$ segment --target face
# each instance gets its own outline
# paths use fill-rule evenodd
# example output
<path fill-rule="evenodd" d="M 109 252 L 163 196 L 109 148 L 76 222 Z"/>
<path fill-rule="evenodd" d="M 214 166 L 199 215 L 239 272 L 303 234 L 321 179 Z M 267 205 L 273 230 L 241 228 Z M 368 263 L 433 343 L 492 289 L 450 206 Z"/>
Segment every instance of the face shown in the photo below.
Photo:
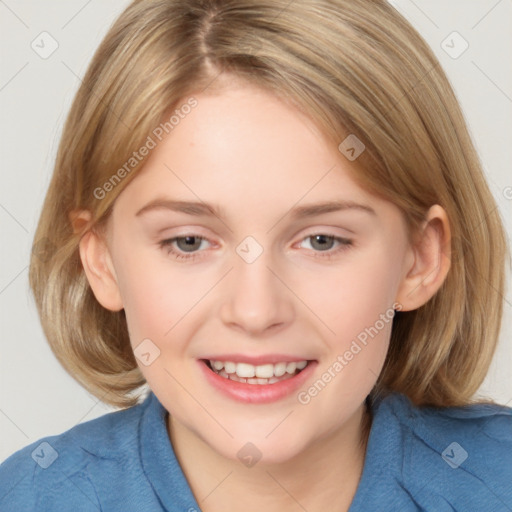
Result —
<path fill-rule="evenodd" d="M 322 137 L 309 119 L 271 95 L 248 85 L 212 95 L 196 95 L 197 105 L 153 150 L 144 168 L 117 198 L 108 227 L 108 250 L 138 363 L 152 390 L 175 420 L 220 454 L 232 459 L 247 442 L 254 443 L 265 462 L 288 461 L 321 439 L 342 430 L 358 412 L 381 371 L 387 351 L 393 313 L 406 272 L 410 255 L 404 218 L 395 206 L 366 192 L 350 177 L 351 163 Z"/>

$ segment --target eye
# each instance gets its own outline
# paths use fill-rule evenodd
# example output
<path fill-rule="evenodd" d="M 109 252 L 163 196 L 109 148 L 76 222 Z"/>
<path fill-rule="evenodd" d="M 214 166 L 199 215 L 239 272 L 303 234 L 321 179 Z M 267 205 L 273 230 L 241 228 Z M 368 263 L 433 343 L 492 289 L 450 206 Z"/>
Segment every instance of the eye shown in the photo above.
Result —
<path fill-rule="evenodd" d="M 161 241 L 159 246 L 167 249 L 168 254 L 173 254 L 178 259 L 192 259 L 196 257 L 196 253 L 201 246 L 203 242 L 208 242 L 207 238 L 195 235 L 188 235 L 184 236 L 181 236 Z M 174 247 L 177 246 L 177 249 Z"/>
<path fill-rule="evenodd" d="M 197 235 L 189 234 L 191 235 L 180 236 L 161 241 L 159 244 L 161 248 L 165 248 L 168 254 L 172 254 L 177 260 L 192 260 L 203 253 L 200 249 L 204 243 L 210 243 L 206 238 Z M 300 243 L 311 240 L 310 246 L 314 253 L 314 257 L 326 258 L 330 258 L 345 250 L 349 249 L 353 244 L 352 240 L 337 236 L 323 233 L 318 233 L 307 236 Z"/>
<path fill-rule="evenodd" d="M 346 250 L 353 245 L 352 240 L 337 236 L 323 233 L 317 233 L 308 236 L 303 239 L 302 242 L 309 240 L 311 240 L 310 245 L 315 252 L 315 257 L 325 257 L 329 258 L 337 254 L 342 251 Z M 338 244 L 337 248 L 331 250 L 336 243 Z"/>

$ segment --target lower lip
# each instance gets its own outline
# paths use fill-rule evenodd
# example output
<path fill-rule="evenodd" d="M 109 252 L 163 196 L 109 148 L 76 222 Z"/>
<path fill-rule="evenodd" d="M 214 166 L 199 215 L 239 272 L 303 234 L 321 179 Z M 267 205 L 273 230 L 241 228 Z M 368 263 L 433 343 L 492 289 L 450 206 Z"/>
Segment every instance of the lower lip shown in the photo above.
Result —
<path fill-rule="evenodd" d="M 318 362 L 312 361 L 300 372 L 293 377 L 280 382 L 269 384 L 250 384 L 238 382 L 220 376 L 208 367 L 208 365 L 202 360 L 198 360 L 199 363 L 206 378 L 211 385 L 222 393 L 230 398 L 240 402 L 249 403 L 269 403 L 277 401 L 287 397 L 299 389 L 302 384 L 307 380 L 314 370 Z"/>

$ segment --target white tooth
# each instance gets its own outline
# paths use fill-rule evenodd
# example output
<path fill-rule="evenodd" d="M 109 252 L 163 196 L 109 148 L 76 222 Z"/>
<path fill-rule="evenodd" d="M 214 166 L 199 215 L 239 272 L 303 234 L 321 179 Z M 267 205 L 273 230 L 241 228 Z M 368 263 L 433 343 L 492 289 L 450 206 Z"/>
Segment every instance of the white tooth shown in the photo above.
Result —
<path fill-rule="evenodd" d="M 236 369 L 236 364 L 233 362 L 228 361 L 224 363 L 223 362 L 225 371 L 229 374 L 231 374 L 235 373 Z"/>
<path fill-rule="evenodd" d="M 247 378 L 251 378 L 255 376 L 255 367 L 252 365 L 244 363 L 238 363 L 236 366 L 236 374 L 240 377 Z"/>
<path fill-rule="evenodd" d="M 271 384 L 275 383 L 279 381 L 279 379 L 275 377 L 273 377 L 269 379 L 268 382 L 270 384 Z"/>
<path fill-rule="evenodd" d="M 295 362 L 291 362 L 287 364 L 286 368 L 286 372 L 290 374 L 292 374 L 296 371 L 297 365 Z"/>
<path fill-rule="evenodd" d="M 241 378 L 235 373 L 231 374 L 230 373 L 228 378 L 231 380 L 238 382 L 246 383 L 247 379 L 245 378 Z"/>
<path fill-rule="evenodd" d="M 268 379 L 274 376 L 274 365 L 272 364 L 266 364 L 264 365 L 256 366 L 255 371 L 255 373 L 256 377 Z"/>
<path fill-rule="evenodd" d="M 246 378 L 246 383 L 256 385 L 260 384 L 260 382 L 258 382 L 262 379 L 252 378 L 248 378 L 247 380 Z"/>
<path fill-rule="evenodd" d="M 269 379 L 265 378 L 259 378 L 257 379 L 258 383 L 258 384 L 262 384 L 264 385 L 269 383 L 270 382 Z"/>
<path fill-rule="evenodd" d="M 286 373 L 287 363 L 278 363 L 274 365 L 274 373 L 275 377 L 280 377 L 284 375 Z"/>
<path fill-rule="evenodd" d="M 305 368 L 307 365 L 308 364 L 307 361 L 302 361 L 296 364 L 297 368 L 297 369 L 301 370 Z"/>
<path fill-rule="evenodd" d="M 224 362 L 220 361 L 214 361 L 210 360 L 210 362 L 215 370 L 221 370 L 224 366 Z"/>

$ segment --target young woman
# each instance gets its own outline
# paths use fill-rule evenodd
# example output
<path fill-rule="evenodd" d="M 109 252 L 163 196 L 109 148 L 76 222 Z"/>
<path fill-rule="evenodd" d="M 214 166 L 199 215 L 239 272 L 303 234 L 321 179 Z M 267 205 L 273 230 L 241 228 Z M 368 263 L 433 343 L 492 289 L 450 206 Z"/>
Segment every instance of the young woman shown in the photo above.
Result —
<path fill-rule="evenodd" d="M 0 466 L 0 506 L 1 510 L 274 511 L 504 511 L 512 509 L 512 410 L 495 404 L 474 402 L 472 397 L 487 373 L 500 328 L 506 246 L 502 226 L 453 91 L 431 50 L 407 22 L 386 2 L 363 0 L 235 0 L 135 0 L 120 16 L 98 49 L 69 114 L 35 239 L 56 249 L 45 259 L 32 258 L 30 279 L 48 341 L 64 367 L 93 395 L 123 409 L 41 440 L 15 453 Z"/>

